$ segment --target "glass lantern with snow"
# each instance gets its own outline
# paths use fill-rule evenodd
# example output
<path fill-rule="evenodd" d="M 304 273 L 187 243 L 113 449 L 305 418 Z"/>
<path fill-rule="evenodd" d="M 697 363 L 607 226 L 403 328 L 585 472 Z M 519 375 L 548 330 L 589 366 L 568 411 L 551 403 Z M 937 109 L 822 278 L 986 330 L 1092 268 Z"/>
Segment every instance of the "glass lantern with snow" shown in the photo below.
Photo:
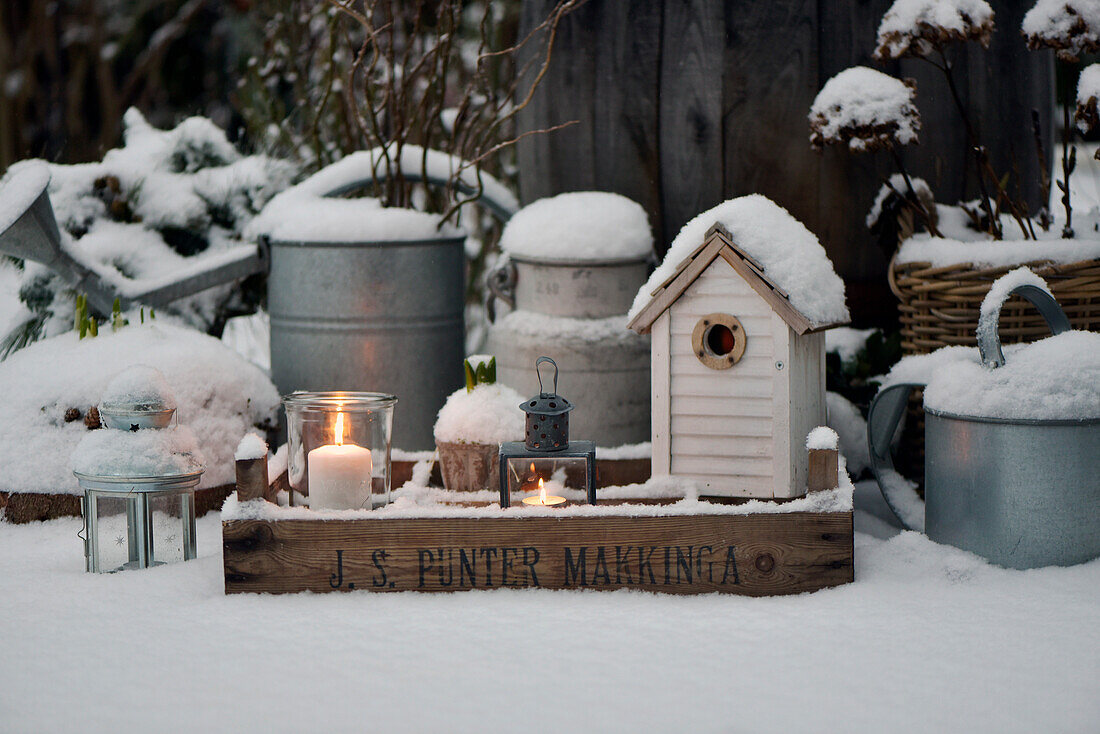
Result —
<path fill-rule="evenodd" d="M 316 510 L 372 509 L 389 503 L 391 478 L 391 439 L 394 407 L 398 398 L 388 394 L 369 392 L 313 392 L 299 391 L 286 396 L 283 401 L 287 413 L 289 482 L 292 488 L 290 504 L 296 504 L 294 493 L 306 497 L 310 508 Z"/>
<path fill-rule="evenodd" d="M 108 428 L 91 432 L 82 440 L 72 455 L 73 470 L 84 493 L 82 500 L 86 570 L 97 573 L 148 567 L 193 559 L 196 555 L 194 492 L 204 471 L 203 459 L 194 436 L 186 426 L 172 425 L 176 406 L 162 373 L 150 367 L 134 366 L 118 374 L 107 387 L 99 410 Z"/>
<path fill-rule="evenodd" d="M 513 497 L 521 498 L 524 505 L 551 506 L 563 503 L 573 495 L 587 499 L 588 504 L 595 504 L 595 443 L 589 440 L 569 440 L 569 413 L 575 408 L 571 402 L 557 394 L 558 367 L 552 358 L 541 356 L 536 360 L 535 369 L 539 377 L 540 393 L 518 406 L 526 413 L 525 441 L 503 442 L 500 449 L 500 507 L 509 507 Z M 554 369 L 553 390 L 545 391 L 539 366 L 549 363 Z"/>

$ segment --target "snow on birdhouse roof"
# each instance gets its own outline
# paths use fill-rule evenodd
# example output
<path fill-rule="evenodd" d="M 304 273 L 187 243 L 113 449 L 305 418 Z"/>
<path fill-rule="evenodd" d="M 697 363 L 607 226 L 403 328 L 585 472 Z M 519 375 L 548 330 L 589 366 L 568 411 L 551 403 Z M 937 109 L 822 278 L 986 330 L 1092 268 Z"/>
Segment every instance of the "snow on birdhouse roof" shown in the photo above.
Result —
<path fill-rule="evenodd" d="M 629 327 L 644 334 L 660 314 L 718 257 L 725 259 L 797 333 L 820 330 L 848 322 L 844 285 L 816 237 L 807 228 L 784 209 L 762 195 L 754 194 L 727 201 L 695 217 L 681 229 L 661 264 L 638 293 L 628 315 Z"/>

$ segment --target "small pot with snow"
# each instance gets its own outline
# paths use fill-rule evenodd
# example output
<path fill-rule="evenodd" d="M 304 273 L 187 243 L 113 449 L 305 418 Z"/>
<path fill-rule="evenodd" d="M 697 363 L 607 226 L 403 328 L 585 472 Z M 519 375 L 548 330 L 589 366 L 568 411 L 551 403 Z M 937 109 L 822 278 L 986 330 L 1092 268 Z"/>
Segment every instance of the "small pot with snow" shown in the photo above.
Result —
<path fill-rule="evenodd" d="M 524 417 L 518 406 L 524 399 L 519 393 L 505 385 L 496 383 L 496 366 L 494 357 L 479 355 L 465 360 L 466 386 L 449 396 L 438 417 L 434 431 L 444 485 L 448 490 L 473 491 L 495 489 L 499 483 L 498 453 L 501 442 L 522 439 L 524 434 Z"/>

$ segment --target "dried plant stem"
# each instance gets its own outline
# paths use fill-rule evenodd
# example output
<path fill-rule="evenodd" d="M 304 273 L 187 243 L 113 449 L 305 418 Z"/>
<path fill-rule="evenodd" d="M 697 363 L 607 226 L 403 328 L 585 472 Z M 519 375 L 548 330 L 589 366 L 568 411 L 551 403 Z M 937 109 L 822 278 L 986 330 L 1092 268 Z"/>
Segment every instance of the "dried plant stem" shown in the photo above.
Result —
<path fill-rule="evenodd" d="M 909 193 L 908 197 L 902 196 L 902 201 L 908 201 L 912 207 L 921 217 L 924 221 L 926 228 L 931 235 L 935 237 L 942 237 L 942 235 L 936 226 L 931 214 L 926 209 L 924 204 L 916 192 L 899 153 L 895 147 L 891 146 L 890 149 L 896 165 L 904 180 Z"/>
<path fill-rule="evenodd" d="M 1038 216 L 1039 224 L 1044 231 L 1049 230 L 1051 219 L 1049 211 L 1050 189 L 1050 175 L 1047 169 L 1043 143 L 1042 138 L 1040 117 L 1038 109 L 1032 108 L 1032 124 L 1039 172 L 1040 196 L 1041 206 Z"/>
<path fill-rule="evenodd" d="M 1062 164 L 1063 180 L 1057 183 L 1062 192 L 1062 201 L 1066 214 L 1066 220 L 1062 230 L 1062 237 L 1067 239 L 1076 236 L 1072 227 L 1072 216 L 1070 178 L 1076 164 L 1076 146 L 1071 147 L 1073 138 L 1073 132 L 1070 119 L 1068 96 L 1063 98 L 1063 139 Z"/>
<path fill-rule="evenodd" d="M 973 154 L 982 207 L 985 211 L 989 222 L 989 230 L 995 239 L 1001 239 L 1003 234 L 999 221 L 991 206 L 981 162 L 981 153 L 982 149 L 966 108 L 962 101 L 953 76 L 951 65 L 941 46 L 937 48 L 942 63 L 939 64 L 927 57 L 921 57 L 941 70 L 945 76 L 953 99 L 963 121 L 967 135 L 968 143 L 968 151 Z"/>

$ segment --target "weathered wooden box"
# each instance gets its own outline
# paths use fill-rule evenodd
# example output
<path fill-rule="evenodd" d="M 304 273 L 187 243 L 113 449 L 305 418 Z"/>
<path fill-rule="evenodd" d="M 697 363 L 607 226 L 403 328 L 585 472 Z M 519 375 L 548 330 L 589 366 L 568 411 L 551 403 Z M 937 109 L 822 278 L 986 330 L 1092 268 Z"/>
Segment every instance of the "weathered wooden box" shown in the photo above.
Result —
<path fill-rule="evenodd" d="M 681 594 L 720 592 L 756 596 L 801 593 L 853 581 L 853 519 L 851 511 L 776 511 L 737 515 L 718 506 L 692 515 L 657 506 L 632 504 L 587 509 L 595 513 L 554 516 L 552 511 L 531 516 L 518 509 L 483 517 L 389 517 L 364 513 L 353 519 L 307 519 L 304 510 L 285 519 L 228 517 L 223 523 L 225 593 L 254 592 L 279 593 L 345 591 L 452 591 L 488 588 L 609 589 L 630 588 Z"/>

